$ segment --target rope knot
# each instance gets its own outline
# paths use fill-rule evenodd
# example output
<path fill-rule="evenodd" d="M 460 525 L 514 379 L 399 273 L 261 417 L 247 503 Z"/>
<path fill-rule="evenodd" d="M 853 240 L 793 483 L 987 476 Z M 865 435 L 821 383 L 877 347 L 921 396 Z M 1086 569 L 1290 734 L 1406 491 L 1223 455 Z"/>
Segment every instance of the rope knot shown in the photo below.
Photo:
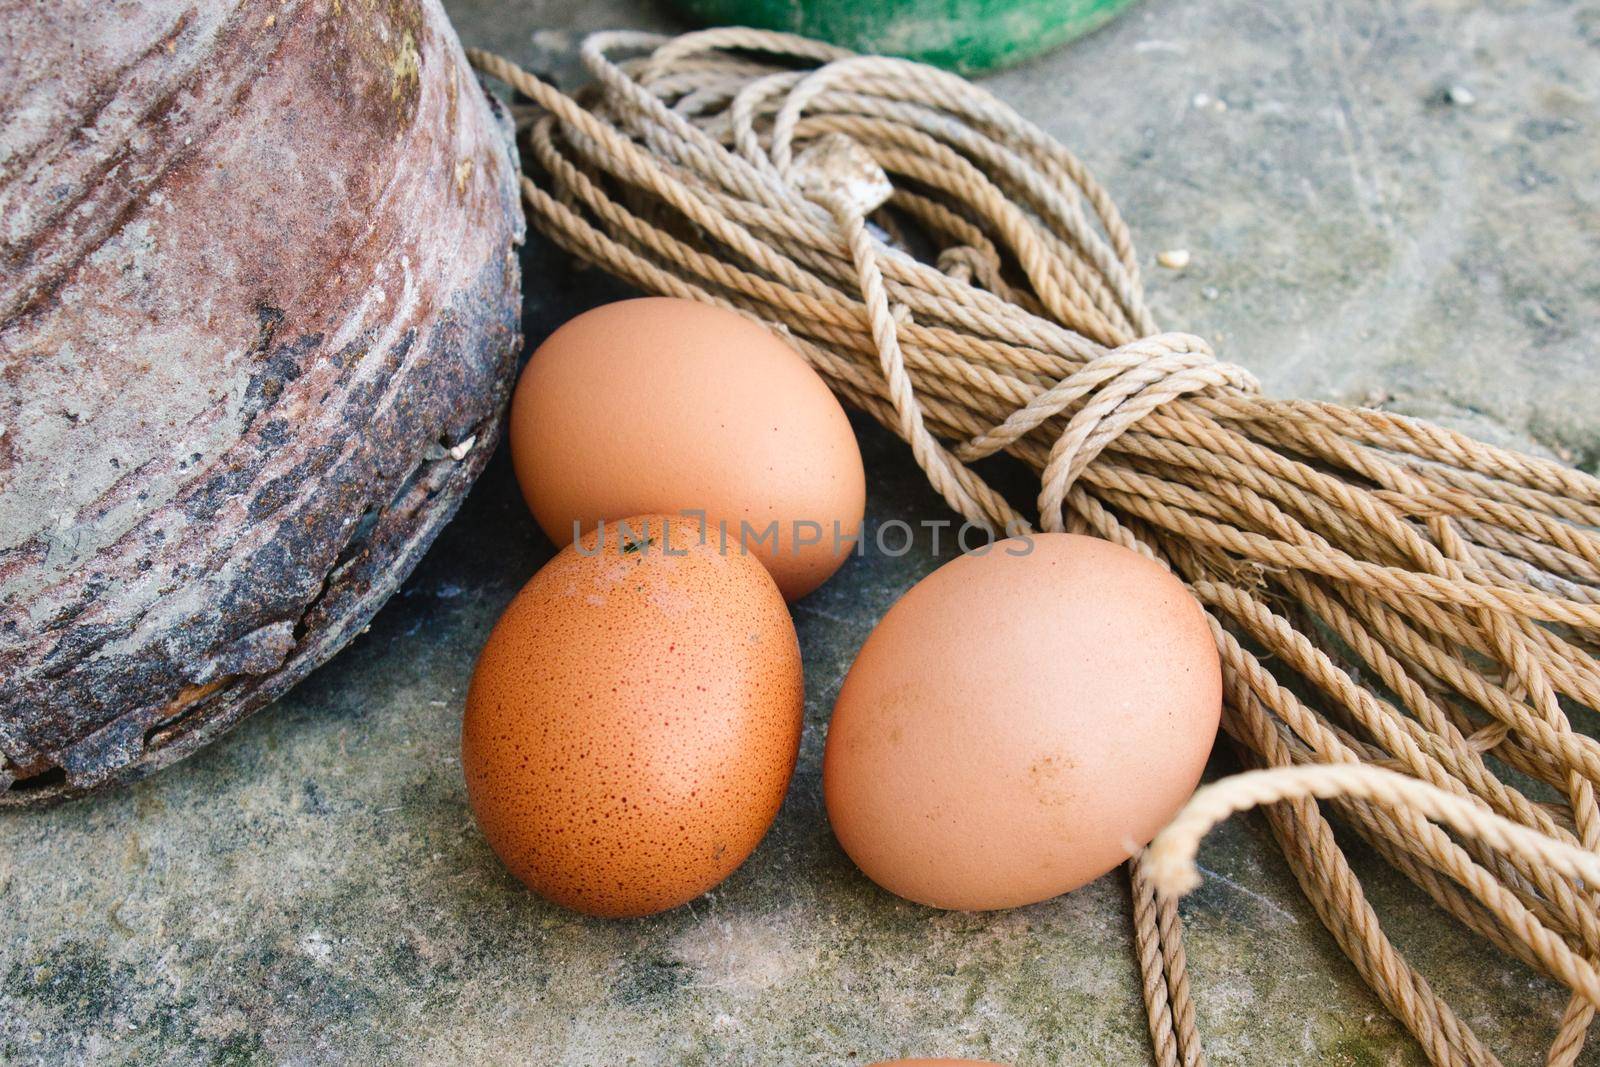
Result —
<path fill-rule="evenodd" d="M 1196 393 L 1225 391 L 1256 392 L 1260 387 L 1254 376 L 1240 366 L 1218 360 L 1205 339 L 1187 333 L 1171 332 L 1144 337 L 1105 352 L 1013 412 L 1001 423 L 957 446 L 955 456 L 969 463 L 1006 448 L 1052 418 L 1074 409 L 1068 423 L 1053 443 L 1043 475 L 1039 504 L 1042 527 L 1054 531 L 1064 530 L 1063 505 L 1073 485 L 1089 464 L 1120 436 L 1151 413 L 1177 397 Z"/>
<path fill-rule="evenodd" d="M 1043 529 L 1054 531 L 1065 530 L 1063 506 L 1073 485 L 1089 464 L 1119 437 L 1155 411 L 1180 396 L 1220 391 L 1259 392 L 1259 382 L 1244 367 L 1218 360 L 1207 341 L 1187 333 L 1169 332 L 1141 338 L 1109 351 L 1090 362 L 1029 404 L 1025 412 L 1049 397 L 1045 406 L 1053 415 L 1086 397 L 1055 441 L 1041 477 L 1042 487 L 1038 501 Z"/>

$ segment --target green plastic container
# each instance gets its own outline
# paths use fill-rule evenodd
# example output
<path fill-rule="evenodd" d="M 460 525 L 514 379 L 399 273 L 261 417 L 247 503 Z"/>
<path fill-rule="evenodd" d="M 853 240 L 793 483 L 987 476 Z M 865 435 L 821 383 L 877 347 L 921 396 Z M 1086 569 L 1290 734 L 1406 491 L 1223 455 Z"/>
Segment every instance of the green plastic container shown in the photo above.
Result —
<path fill-rule="evenodd" d="M 962 73 L 980 73 L 1015 64 L 1096 29 L 1131 4 L 1134 0 L 669 0 L 675 8 L 691 19 L 707 25 L 741 25 L 792 32 L 828 41 L 861 52 L 897 55 L 927 62 Z"/>

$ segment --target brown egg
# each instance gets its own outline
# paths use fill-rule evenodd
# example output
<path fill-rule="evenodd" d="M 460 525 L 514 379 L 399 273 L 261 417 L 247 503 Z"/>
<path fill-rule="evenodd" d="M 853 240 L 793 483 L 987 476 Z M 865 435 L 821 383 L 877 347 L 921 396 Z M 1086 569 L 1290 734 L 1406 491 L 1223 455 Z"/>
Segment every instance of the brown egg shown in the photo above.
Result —
<path fill-rule="evenodd" d="M 766 564 L 786 598 L 794 600 L 823 583 L 852 551 L 863 513 L 865 488 L 861 457 L 848 419 L 822 380 L 779 335 L 731 311 L 683 299 L 647 298 L 612 303 L 580 315 L 557 330 L 532 356 L 514 393 L 508 437 L 516 473 L 529 507 L 546 534 L 559 546 L 572 541 L 575 522 L 587 530 L 597 521 L 633 514 L 699 511 L 727 525 L 729 543 L 744 546 Z"/>
<path fill-rule="evenodd" d="M 1203 609 L 1170 572 L 1134 552 L 1101 540 L 1065 534 L 1038 534 L 996 543 L 981 555 L 960 556 L 922 580 L 891 608 L 868 638 L 841 688 L 827 736 L 824 763 L 825 802 L 834 831 L 846 852 L 879 885 L 910 900 L 948 909 L 1000 909 L 1044 900 L 1089 882 L 1128 858 L 1176 813 L 1197 785 L 1218 728 L 1221 700 L 1220 663 Z"/>
<path fill-rule="evenodd" d="M 798 640 L 784 601 L 764 568 L 753 557 L 722 553 L 690 520 L 657 516 L 604 524 L 552 558 L 515 597 L 495 626 L 479 658 L 467 695 L 461 754 L 470 805 L 491 847 L 519 879 L 552 901 L 586 913 L 610 917 L 643 916 L 682 904 L 719 883 L 751 853 L 776 815 L 794 766 L 801 732 L 803 685 Z"/>

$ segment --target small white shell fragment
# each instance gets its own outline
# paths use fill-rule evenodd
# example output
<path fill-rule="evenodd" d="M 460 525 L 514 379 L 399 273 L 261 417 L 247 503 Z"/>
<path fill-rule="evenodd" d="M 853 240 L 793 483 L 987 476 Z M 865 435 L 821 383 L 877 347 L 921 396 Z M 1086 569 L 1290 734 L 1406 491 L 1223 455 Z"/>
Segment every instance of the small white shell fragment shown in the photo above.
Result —
<path fill-rule="evenodd" d="M 830 198 L 842 197 L 854 211 L 864 217 L 877 209 L 892 196 L 894 189 L 891 181 L 867 149 L 843 133 L 829 133 L 807 146 L 793 162 L 794 177 L 804 196 L 823 204 Z"/>
<path fill-rule="evenodd" d="M 1185 249 L 1173 249 L 1159 252 L 1156 258 L 1159 265 L 1165 268 L 1176 270 L 1182 269 L 1190 263 L 1191 257 L 1190 252 Z"/>

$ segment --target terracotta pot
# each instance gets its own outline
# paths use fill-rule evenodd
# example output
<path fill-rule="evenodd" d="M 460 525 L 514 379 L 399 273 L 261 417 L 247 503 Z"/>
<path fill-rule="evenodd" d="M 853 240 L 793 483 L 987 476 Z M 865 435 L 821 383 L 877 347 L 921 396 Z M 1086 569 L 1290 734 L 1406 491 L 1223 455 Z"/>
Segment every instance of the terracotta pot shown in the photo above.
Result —
<path fill-rule="evenodd" d="M 520 212 L 509 126 L 474 78 L 437 0 L 331 0 L 214 4 L 157 0 L 111 5 L 82 0 L 46 5 L 0 3 L 0 425 L 0 805 L 37 802 L 135 776 L 182 758 L 288 688 L 355 635 L 404 578 L 466 491 L 493 448 L 518 349 Z"/>

